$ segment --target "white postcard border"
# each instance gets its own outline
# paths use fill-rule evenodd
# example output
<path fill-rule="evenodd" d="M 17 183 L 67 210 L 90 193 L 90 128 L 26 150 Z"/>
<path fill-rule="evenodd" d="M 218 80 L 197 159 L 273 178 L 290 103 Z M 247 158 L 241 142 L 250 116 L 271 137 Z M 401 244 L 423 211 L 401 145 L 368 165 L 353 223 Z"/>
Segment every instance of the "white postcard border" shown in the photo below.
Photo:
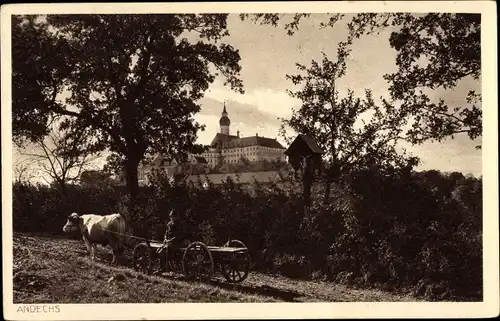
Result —
<path fill-rule="evenodd" d="M 491 1 L 347 1 L 343 2 L 277 2 L 150 3 L 34 4 L 5 5 L 1 7 L 1 24 L 2 46 L 1 54 L 2 96 L 2 219 L 4 318 L 10 320 L 52 320 L 187 319 L 231 319 L 264 318 L 268 319 L 283 318 L 345 318 L 444 317 L 471 317 L 494 316 L 499 315 L 499 261 L 498 238 L 498 121 L 497 71 L 496 52 L 497 39 L 496 18 L 496 3 Z M 12 303 L 13 294 L 12 281 L 12 178 L 11 103 L 10 16 L 17 14 L 78 13 L 168 13 L 205 12 L 248 13 L 271 12 L 289 13 L 302 12 L 399 12 L 466 12 L 482 14 L 482 60 L 483 142 L 484 218 L 483 222 L 484 274 L 484 301 L 472 303 L 383 303 L 358 302 L 346 303 L 190 303 L 142 304 L 58 304 L 58 312 L 16 313 L 19 306 Z"/>

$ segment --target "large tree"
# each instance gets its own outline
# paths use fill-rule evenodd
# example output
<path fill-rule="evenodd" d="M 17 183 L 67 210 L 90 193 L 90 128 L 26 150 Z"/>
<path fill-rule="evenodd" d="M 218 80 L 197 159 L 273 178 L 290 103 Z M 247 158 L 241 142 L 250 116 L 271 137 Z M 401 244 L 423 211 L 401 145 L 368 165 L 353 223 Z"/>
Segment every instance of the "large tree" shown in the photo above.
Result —
<path fill-rule="evenodd" d="M 406 133 L 406 138 L 413 143 L 420 143 L 430 139 L 440 141 L 445 138 L 461 133 L 466 133 L 472 140 L 481 136 L 482 130 L 481 94 L 472 90 L 463 94 L 467 103 L 463 105 L 449 105 L 442 99 L 434 100 L 429 97 L 430 91 L 439 88 L 447 89 L 454 88 L 460 80 L 467 78 L 478 80 L 481 74 L 481 14 L 462 14 L 440 13 L 417 14 L 405 13 L 361 13 L 353 16 L 347 24 L 348 36 L 344 44 L 349 45 L 364 35 L 377 34 L 388 27 L 392 30 L 389 40 L 390 46 L 397 51 L 396 64 L 398 71 L 384 75 L 389 84 L 390 95 L 413 122 L 413 128 Z M 289 21 L 283 14 L 241 14 L 242 19 L 250 18 L 256 22 L 278 26 L 281 20 L 286 21 L 284 26 L 290 36 L 299 29 L 302 18 L 307 18 L 311 14 L 294 14 Z M 330 14 L 321 25 L 322 28 L 338 26 L 339 22 L 345 18 L 345 14 Z"/>
<path fill-rule="evenodd" d="M 346 73 L 346 59 L 350 51 L 342 44 L 337 51 L 337 61 L 331 61 L 325 53 L 321 62 L 312 61 L 310 66 L 296 64 L 300 74 L 286 76 L 300 89 L 293 91 L 288 91 L 291 96 L 300 100 L 301 104 L 299 109 L 293 110 L 291 118 L 283 120 L 282 135 L 286 135 L 285 125 L 298 132 L 313 137 L 324 152 L 323 157 L 324 162 L 325 200 L 329 197 L 331 183 L 338 180 L 342 175 L 357 170 L 377 167 L 381 170 L 407 169 L 411 168 L 418 163 L 418 159 L 407 155 L 397 150 L 396 145 L 400 138 L 407 120 L 405 116 L 384 99 L 380 105 L 373 100 L 370 90 L 366 90 L 364 99 L 356 98 L 350 89 L 342 98 L 336 83 Z"/>
<path fill-rule="evenodd" d="M 61 127 L 72 134 L 85 131 L 94 137 L 86 147 L 95 151 L 107 150 L 121 160 L 125 168 L 127 185 L 133 199 L 138 193 L 138 164 L 146 154 L 163 153 L 167 155 L 184 156 L 195 144 L 197 131 L 204 128 L 192 118 L 201 109 L 197 102 L 218 74 L 222 74 L 232 89 L 243 92 L 239 77 L 239 52 L 229 45 L 220 42 L 228 34 L 225 14 L 187 14 L 93 15 L 50 15 L 42 17 L 13 17 L 13 105 L 14 137 L 36 139 L 47 134 L 47 127 L 52 117 L 65 116 Z"/>

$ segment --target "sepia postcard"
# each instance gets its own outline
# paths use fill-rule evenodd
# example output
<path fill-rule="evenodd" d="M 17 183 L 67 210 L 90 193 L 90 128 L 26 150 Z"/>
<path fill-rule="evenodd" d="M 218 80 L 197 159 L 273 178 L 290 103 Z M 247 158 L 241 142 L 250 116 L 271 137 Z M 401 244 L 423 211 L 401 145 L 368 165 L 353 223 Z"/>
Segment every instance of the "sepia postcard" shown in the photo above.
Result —
<path fill-rule="evenodd" d="M 219 2 L 19 4 L 1 6 L 3 311 L 5 320 L 131 320 L 238 319 L 494 317 L 499 314 L 498 168 L 498 105 L 496 3 L 492 1 L 362 1 L 282 2 Z"/>

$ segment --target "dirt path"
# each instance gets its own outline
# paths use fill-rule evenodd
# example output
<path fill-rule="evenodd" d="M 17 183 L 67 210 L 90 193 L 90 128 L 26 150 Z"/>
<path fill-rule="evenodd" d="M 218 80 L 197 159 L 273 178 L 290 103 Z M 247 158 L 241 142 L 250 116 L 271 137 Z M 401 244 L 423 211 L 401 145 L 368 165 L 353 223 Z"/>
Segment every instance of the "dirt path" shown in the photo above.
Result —
<path fill-rule="evenodd" d="M 183 281 L 174 278 L 147 276 L 125 267 L 110 267 L 110 251 L 101 247 L 97 249 L 98 261 L 93 267 L 83 241 L 16 234 L 14 236 L 14 303 L 128 303 L 189 302 L 339 302 L 372 301 L 418 301 L 414 297 L 397 295 L 377 290 L 355 289 L 340 285 L 323 282 L 293 280 L 288 278 L 257 273 L 251 273 L 247 280 L 240 285 L 228 284 L 218 277 L 210 284 L 202 284 Z"/>

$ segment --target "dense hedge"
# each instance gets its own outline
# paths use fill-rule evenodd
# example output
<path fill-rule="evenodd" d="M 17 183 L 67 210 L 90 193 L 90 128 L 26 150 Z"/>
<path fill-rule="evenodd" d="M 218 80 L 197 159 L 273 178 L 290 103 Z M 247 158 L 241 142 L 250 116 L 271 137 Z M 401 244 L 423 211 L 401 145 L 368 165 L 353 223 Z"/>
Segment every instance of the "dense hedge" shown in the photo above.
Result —
<path fill-rule="evenodd" d="M 140 217 L 131 218 L 148 232 L 149 237 L 160 239 L 164 231 L 164 222 L 173 207 L 183 214 L 190 237 L 199 238 L 211 245 L 222 245 L 230 237 L 242 240 L 252 251 L 256 269 L 278 272 L 291 277 L 319 277 L 338 282 L 396 289 L 407 289 L 431 299 L 453 299 L 482 300 L 482 180 L 471 177 L 464 177 L 459 174 L 446 175 L 433 171 L 403 175 L 386 175 L 370 172 L 358 173 L 334 188 L 330 200 L 314 199 L 308 211 L 302 211 L 299 184 L 261 186 L 257 183 L 249 190 L 231 182 L 222 186 L 204 188 L 200 186 L 170 185 L 163 177 L 156 177 L 151 186 L 144 187 L 136 204 Z M 119 211 L 128 215 L 125 205 L 128 197 L 123 189 L 115 188 L 69 186 L 65 195 L 53 188 L 14 184 L 14 230 L 19 231 L 60 233 L 67 215 L 72 212 L 105 214 Z"/>
<path fill-rule="evenodd" d="M 126 192 L 124 188 L 115 189 L 107 188 L 96 189 L 96 188 L 83 187 L 76 185 L 68 185 L 65 193 L 56 188 L 40 185 L 35 186 L 16 183 L 13 186 L 13 227 L 15 231 L 26 232 L 36 232 L 54 234 L 61 234 L 68 215 L 73 212 L 84 213 L 107 214 L 118 211 L 121 197 Z"/>

